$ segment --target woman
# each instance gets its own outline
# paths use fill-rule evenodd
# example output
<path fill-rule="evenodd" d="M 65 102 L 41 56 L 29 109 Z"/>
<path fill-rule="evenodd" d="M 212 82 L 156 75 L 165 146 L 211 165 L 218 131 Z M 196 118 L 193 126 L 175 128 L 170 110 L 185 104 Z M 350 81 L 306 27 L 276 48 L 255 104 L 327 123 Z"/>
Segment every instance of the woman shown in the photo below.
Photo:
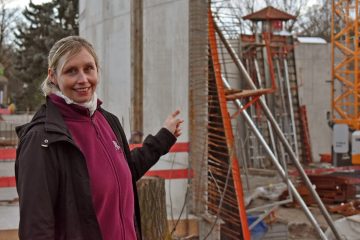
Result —
<path fill-rule="evenodd" d="M 95 93 L 98 82 L 98 60 L 92 45 L 80 37 L 70 36 L 55 43 L 48 55 L 48 75 L 42 85 L 42 89 L 46 97 L 46 102 L 35 115 L 31 122 L 16 129 L 19 139 L 15 169 L 20 210 L 19 236 L 21 240 L 28 239 L 43 240 L 47 239 L 96 240 L 121 240 L 141 239 L 140 216 L 135 182 L 142 177 L 148 169 L 156 163 L 162 155 L 166 154 L 181 133 L 180 125 L 183 121 L 178 118 L 179 111 L 174 112 L 165 121 L 164 126 L 155 136 L 147 135 L 142 147 L 130 151 L 124 132 L 117 117 L 103 109 Z"/>

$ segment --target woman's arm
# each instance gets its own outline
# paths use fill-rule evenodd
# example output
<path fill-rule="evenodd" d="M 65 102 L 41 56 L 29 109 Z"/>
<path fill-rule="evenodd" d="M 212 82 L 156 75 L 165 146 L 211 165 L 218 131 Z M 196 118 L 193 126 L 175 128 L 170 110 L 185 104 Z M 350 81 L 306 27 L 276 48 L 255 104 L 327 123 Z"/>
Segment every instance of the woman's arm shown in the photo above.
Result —
<path fill-rule="evenodd" d="M 143 143 L 142 147 L 133 149 L 131 152 L 131 156 L 135 166 L 136 172 L 135 176 L 136 180 L 140 179 L 159 159 L 163 155 L 167 153 L 176 141 L 177 137 L 181 136 L 181 125 L 184 121 L 178 117 L 181 111 L 177 110 L 171 114 L 167 117 L 165 121 L 162 129 L 154 136 L 150 135 L 146 137 Z"/>
<path fill-rule="evenodd" d="M 58 187 L 58 167 L 56 161 L 50 157 L 50 148 L 42 146 L 44 138 L 40 132 L 30 132 L 21 141 L 18 147 L 15 166 L 16 184 L 19 197 L 20 216 L 19 235 L 21 240 L 32 239 L 47 240 L 55 240 L 55 231 L 54 208 L 56 203 Z"/>
<path fill-rule="evenodd" d="M 133 174 L 135 180 L 139 180 L 159 159 L 163 155 L 165 155 L 176 141 L 176 137 L 168 130 L 165 128 L 161 128 L 159 132 L 155 135 L 148 135 L 143 142 L 142 147 L 135 148 L 131 152 L 131 157 L 134 167 L 135 172 Z"/>
<path fill-rule="evenodd" d="M 137 180 L 141 178 L 159 159 L 163 155 L 167 153 L 176 141 L 177 137 L 181 135 L 181 125 L 184 121 L 178 118 L 180 111 L 178 110 L 171 114 L 167 117 L 164 123 L 164 127 L 154 136 L 152 135 L 148 135 L 143 142 L 142 147 L 136 148 L 130 151 L 126 137 L 123 129 L 117 117 L 101 108 L 101 111 L 105 116 L 118 139 L 119 143 L 121 144 L 128 159 L 130 168 L 134 179 Z"/>

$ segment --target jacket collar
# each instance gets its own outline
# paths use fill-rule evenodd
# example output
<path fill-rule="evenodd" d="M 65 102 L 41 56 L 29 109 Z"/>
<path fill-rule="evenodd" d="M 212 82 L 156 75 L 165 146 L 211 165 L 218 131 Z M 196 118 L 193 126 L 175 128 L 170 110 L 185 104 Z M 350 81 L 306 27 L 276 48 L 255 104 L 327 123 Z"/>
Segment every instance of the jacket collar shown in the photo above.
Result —
<path fill-rule="evenodd" d="M 52 132 L 57 132 L 65 135 L 71 138 L 71 136 L 68 130 L 64 120 L 59 111 L 52 101 L 47 97 L 46 100 L 45 120 L 45 131 Z"/>
<path fill-rule="evenodd" d="M 40 124 L 44 125 L 45 134 L 42 146 L 47 148 L 48 144 L 61 140 L 73 142 L 72 137 L 62 116 L 60 112 L 53 102 L 47 96 L 45 105 L 44 103 L 34 116 L 31 122 L 21 126 L 16 127 L 16 132 L 19 138 L 20 139 L 25 136 L 27 132 L 35 126 Z M 102 107 L 98 106 L 98 110 L 102 111 Z M 49 134 L 47 133 L 56 133 L 54 134 Z"/>
<path fill-rule="evenodd" d="M 51 101 L 51 100 L 47 98 L 46 101 L 36 113 L 33 118 L 29 123 L 16 127 L 16 132 L 20 140 L 32 129 L 40 125 L 44 126 L 45 133 L 42 143 L 42 147 L 46 147 L 51 143 L 62 140 L 67 141 L 72 141 L 71 135 L 67 129 L 67 127 L 59 111 L 56 107 Z"/>

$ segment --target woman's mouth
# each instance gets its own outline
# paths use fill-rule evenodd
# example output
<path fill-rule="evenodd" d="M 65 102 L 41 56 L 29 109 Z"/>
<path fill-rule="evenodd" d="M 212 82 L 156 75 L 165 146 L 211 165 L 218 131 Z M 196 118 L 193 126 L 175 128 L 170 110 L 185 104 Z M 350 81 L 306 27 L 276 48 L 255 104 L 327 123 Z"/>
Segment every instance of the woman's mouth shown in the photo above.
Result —
<path fill-rule="evenodd" d="M 81 93 L 86 93 L 89 89 L 90 91 L 90 87 L 85 87 L 87 88 L 79 88 L 75 89 L 75 91 Z"/>

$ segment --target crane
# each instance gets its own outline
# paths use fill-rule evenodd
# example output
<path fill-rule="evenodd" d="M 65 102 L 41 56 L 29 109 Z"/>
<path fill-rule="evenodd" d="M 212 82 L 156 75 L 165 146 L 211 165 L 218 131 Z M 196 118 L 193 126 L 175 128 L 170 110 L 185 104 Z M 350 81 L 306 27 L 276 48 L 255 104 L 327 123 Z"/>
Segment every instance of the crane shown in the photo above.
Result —
<path fill-rule="evenodd" d="M 350 156 L 352 164 L 360 164 L 360 49 L 359 0 L 333 0 L 332 7 L 332 73 L 331 96 L 331 124 L 333 128 L 333 156 L 345 155 Z M 337 165 L 341 165 L 336 158 L 332 157 Z"/>

